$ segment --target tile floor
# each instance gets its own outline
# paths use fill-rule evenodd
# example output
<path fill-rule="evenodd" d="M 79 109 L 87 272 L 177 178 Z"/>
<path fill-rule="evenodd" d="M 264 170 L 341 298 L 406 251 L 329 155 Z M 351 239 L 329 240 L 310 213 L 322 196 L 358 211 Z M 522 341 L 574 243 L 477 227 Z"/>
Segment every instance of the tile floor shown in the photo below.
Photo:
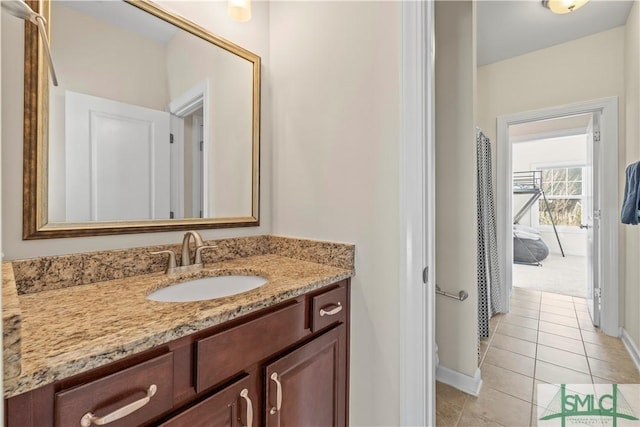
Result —
<path fill-rule="evenodd" d="M 483 385 L 480 395 L 476 397 L 470 396 L 442 383 L 437 383 L 436 414 L 437 426 L 504 426 L 508 427 L 536 425 L 536 384 L 557 383 L 640 383 L 640 373 L 632 361 L 620 339 L 607 336 L 592 326 L 585 299 L 521 288 L 514 288 L 511 301 L 511 313 L 494 316 L 491 322 L 491 337 L 481 341 L 481 366 Z"/>

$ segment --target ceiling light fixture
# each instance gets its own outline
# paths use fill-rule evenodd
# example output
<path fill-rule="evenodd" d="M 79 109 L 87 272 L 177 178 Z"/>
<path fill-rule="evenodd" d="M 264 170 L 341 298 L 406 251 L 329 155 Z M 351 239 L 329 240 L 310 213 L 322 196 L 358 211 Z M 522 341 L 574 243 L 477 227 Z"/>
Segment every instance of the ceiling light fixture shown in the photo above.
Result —
<path fill-rule="evenodd" d="M 57 77 L 53 65 L 48 38 L 47 37 L 45 28 L 46 22 L 45 18 L 41 15 L 35 12 L 22 0 L 0 0 L 3 10 L 5 10 L 12 15 L 34 24 L 38 27 L 49 64 L 51 78 L 54 86 L 58 86 Z"/>
<path fill-rule="evenodd" d="M 564 14 L 572 12 L 578 9 L 588 2 L 588 0 L 542 0 L 543 6 L 549 9 L 556 14 Z"/>
<path fill-rule="evenodd" d="M 248 22 L 251 18 L 251 0 L 228 0 L 228 14 L 232 20 L 239 22 Z"/>

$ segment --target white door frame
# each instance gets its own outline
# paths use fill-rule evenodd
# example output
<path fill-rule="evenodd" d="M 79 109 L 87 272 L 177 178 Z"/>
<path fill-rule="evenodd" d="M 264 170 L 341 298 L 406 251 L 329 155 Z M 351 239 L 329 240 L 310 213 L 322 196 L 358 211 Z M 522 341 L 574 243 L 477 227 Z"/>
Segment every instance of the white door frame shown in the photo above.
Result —
<path fill-rule="evenodd" d="M 434 2 L 402 2 L 401 117 L 399 190 L 400 244 L 399 290 L 400 294 L 400 421 L 401 426 L 435 425 L 435 292 L 434 288 L 435 278 L 435 224 L 434 100 Z M 428 265 L 427 284 L 423 283 L 423 269 Z"/>
<path fill-rule="evenodd" d="M 200 108 L 203 110 L 203 144 L 202 155 L 205 159 L 209 159 L 210 141 L 210 111 L 210 87 L 208 79 L 200 82 L 184 93 L 178 96 L 170 102 L 168 108 L 170 113 L 178 117 L 183 118 Z M 209 180 L 205 179 L 202 183 L 203 200 L 202 205 L 203 219 L 209 216 L 208 208 L 209 204 L 208 196 L 209 192 Z M 209 162 L 205 161 L 203 164 L 202 176 L 209 177 Z"/>
<path fill-rule="evenodd" d="M 170 117 L 172 139 L 171 150 L 171 160 L 170 164 L 171 178 L 170 188 L 171 200 L 171 211 L 173 214 L 173 218 L 184 218 L 184 119 L 173 114 Z"/>
<path fill-rule="evenodd" d="M 192 148 L 192 157 L 191 161 L 192 165 L 192 213 L 193 217 L 197 217 L 206 218 L 204 200 L 205 189 L 208 188 L 208 180 L 205 179 L 204 168 L 205 161 L 204 160 L 204 136 L 203 132 L 204 126 L 204 117 L 193 116 L 191 133 L 192 135 L 192 141 L 189 141 Z M 202 150 L 200 145 L 202 140 Z"/>
<path fill-rule="evenodd" d="M 601 215 L 600 226 L 600 271 L 596 280 L 602 285 L 602 301 L 601 330 L 608 335 L 619 336 L 618 221 L 619 217 L 618 186 L 618 97 L 610 97 L 601 99 L 502 116 L 497 117 L 497 168 L 498 172 L 497 181 L 498 195 L 497 199 L 498 217 L 498 244 L 500 268 L 504 278 L 503 285 L 504 306 L 509 310 L 509 299 L 512 282 L 513 244 L 511 237 L 512 200 L 511 196 L 512 188 L 511 162 L 512 150 L 508 135 L 508 126 L 517 124 L 577 114 L 601 112 L 600 134 L 601 138 L 600 147 L 595 147 L 600 160 L 601 169 L 599 186 L 600 190 Z"/>

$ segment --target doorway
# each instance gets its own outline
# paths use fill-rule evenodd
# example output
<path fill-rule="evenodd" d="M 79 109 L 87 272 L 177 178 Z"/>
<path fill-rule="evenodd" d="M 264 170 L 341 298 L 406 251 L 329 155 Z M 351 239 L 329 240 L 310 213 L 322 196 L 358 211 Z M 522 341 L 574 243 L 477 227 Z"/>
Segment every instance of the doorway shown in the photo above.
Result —
<path fill-rule="evenodd" d="M 513 237 L 514 257 L 512 267 L 512 287 L 541 291 L 586 299 L 593 294 L 593 238 L 588 236 L 593 233 L 592 220 L 588 213 L 593 211 L 592 163 L 588 152 L 593 150 L 593 123 L 599 121 L 597 112 L 510 125 L 509 130 L 509 142 L 512 146 L 512 169 L 513 189 L 511 202 L 513 209 Z"/>
<path fill-rule="evenodd" d="M 171 206 L 172 218 L 208 218 L 210 214 L 210 183 L 209 162 L 203 159 L 210 159 L 209 116 L 210 109 L 209 94 L 209 85 L 207 81 L 202 81 L 170 102 L 168 109 L 171 114 L 171 131 L 172 135 L 171 154 Z"/>
<path fill-rule="evenodd" d="M 514 286 L 531 284 L 531 277 L 539 276 L 538 286 L 547 286 L 557 292 L 587 298 L 592 321 L 609 335 L 618 336 L 617 205 L 617 97 L 523 113 L 498 118 L 498 203 L 499 215 L 498 234 L 501 270 L 505 275 L 504 286 L 505 306 L 509 311 L 509 300 Z M 566 270 L 571 269 L 583 271 L 579 276 Z M 545 270 L 553 277 L 544 282 Z"/>

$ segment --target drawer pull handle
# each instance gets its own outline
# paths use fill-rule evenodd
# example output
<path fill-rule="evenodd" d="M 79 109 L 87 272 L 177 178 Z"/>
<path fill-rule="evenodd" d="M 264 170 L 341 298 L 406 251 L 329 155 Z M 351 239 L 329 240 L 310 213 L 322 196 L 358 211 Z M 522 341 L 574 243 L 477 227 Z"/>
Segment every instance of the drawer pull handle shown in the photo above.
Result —
<path fill-rule="evenodd" d="M 246 427 L 252 427 L 253 423 L 253 413 L 252 402 L 248 395 L 248 391 L 247 389 L 243 389 L 240 394 L 241 397 L 245 399 L 247 405 L 246 416 L 246 423 L 247 421 Z"/>
<path fill-rule="evenodd" d="M 342 311 L 343 307 L 339 301 L 336 306 L 332 309 L 328 311 L 323 308 L 320 309 L 319 313 L 321 317 L 325 316 L 326 315 L 331 316 L 336 314 Z"/>
<path fill-rule="evenodd" d="M 276 383 L 277 390 L 276 391 L 276 406 L 271 408 L 270 410 L 270 414 L 273 415 L 280 411 L 282 403 L 282 386 L 278 378 L 278 374 L 274 372 L 270 377 L 270 379 Z"/>
<path fill-rule="evenodd" d="M 86 413 L 81 419 L 80 424 L 83 427 L 89 427 L 93 424 L 98 425 L 104 425 L 118 420 L 134 412 L 149 403 L 151 398 L 157 393 L 157 386 L 153 384 L 147 389 L 147 396 L 141 399 L 131 403 L 108 414 L 102 417 L 97 417 L 91 412 Z"/>

